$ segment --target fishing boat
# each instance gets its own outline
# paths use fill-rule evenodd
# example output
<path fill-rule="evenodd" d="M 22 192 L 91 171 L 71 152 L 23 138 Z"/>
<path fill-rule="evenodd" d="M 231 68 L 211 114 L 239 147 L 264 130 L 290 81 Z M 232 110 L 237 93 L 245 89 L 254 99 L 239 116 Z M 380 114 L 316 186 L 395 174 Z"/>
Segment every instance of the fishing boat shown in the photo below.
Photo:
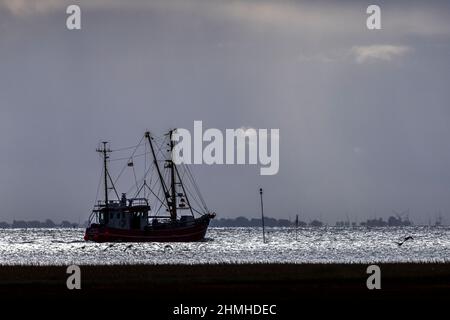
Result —
<path fill-rule="evenodd" d="M 210 220 L 214 218 L 216 214 L 208 209 L 192 173 L 188 166 L 184 164 L 177 165 L 173 160 L 174 143 L 172 137 L 175 129 L 161 137 L 154 136 L 147 131 L 137 146 L 113 150 L 109 149 L 108 142 L 103 142 L 97 150 L 102 156 L 103 171 L 102 176 L 104 191 L 104 200 L 97 200 L 89 219 L 89 225 L 86 229 L 84 237 L 85 241 L 104 242 L 189 242 L 200 241 L 204 239 Z M 132 197 L 128 197 L 128 193 L 122 193 L 120 197 L 115 185 L 127 168 L 132 171 L 134 179 L 132 188 L 135 192 Z M 147 169 L 147 159 L 145 161 L 143 178 L 139 181 L 136 174 L 136 161 L 140 156 L 146 159 L 149 154 L 150 165 Z M 114 181 L 108 165 L 114 161 L 125 161 L 125 165 Z M 111 153 L 128 150 L 133 149 L 132 155 L 128 157 L 115 159 L 111 158 Z M 116 199 L 110 200 L 110 193 L 114 193 Z M 144 153 L 136 154 L 144 148 Z"/>

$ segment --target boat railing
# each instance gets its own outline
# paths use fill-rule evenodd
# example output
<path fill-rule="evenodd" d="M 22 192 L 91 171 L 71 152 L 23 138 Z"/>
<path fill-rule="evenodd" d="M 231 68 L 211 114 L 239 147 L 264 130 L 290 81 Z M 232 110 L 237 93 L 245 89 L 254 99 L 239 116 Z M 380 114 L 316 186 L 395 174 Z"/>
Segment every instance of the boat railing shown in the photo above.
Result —
<path fill-rule="evenodd" d="M 109 200 L 108 202 L 108 206 L 117 206 L 121 204 L 122 203 L 118 200 Z M 105 201 L 103 200 L 99 200 L 98 199 L 96 207 L 97 206 L 98 207 L 104 207 L 105 205 Z"/>
<path fill-rule="evenodd" d="M 135 206 L 148 206 L 148 199 L 144 198 L 130 198 L 132 199 L 127 199 L 129 208 L 130 207 Z M 115 200 L 109 200 L 108 202 L 108 206 L 113 207 L 124 206 L 124 202 L 123 201 Z M 105 207 L 105 201 L 102 200 L 98 200 L 96 206 L 96 207 L 100 208 Z"/>
<path fill-rule="evenodd" d="M 128 199 L 129 203 L 129 206 L 148 206 L 148 200 L 145 198 L 131 198 L 133 199 Z"/>

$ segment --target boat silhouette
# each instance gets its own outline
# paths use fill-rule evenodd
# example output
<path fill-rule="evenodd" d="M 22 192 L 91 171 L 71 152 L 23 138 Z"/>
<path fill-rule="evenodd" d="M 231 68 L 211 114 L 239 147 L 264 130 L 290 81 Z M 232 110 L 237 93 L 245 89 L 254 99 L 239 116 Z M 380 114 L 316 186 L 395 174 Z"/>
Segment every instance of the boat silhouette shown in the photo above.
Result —
<path fill-rule="evenodd" d="M 115 184 L 108 169 L 108 164 L 111 160 L 109 155 L 115 151 L 108 148 L 108 142 L 103 142 L 102 147 L 96 150 L 103 156 L 103 170 L 104 200 L 98 200 L 89 218 L 89 225 L 86 229 L 84 237 L 85 241 L 104 242 L 187 242 L 200 241 L 204 239 L 210 220 L 215 217 L 215 213 L 209 211 L 201 195 L 197 184 L 189 168 L 184 164 L 176 165 L 172 156 L 174 145 L 172 137 L 175 130 L 171 130 L 168 134 L 164 135 L 158 146 L 155 138 L 147 131 L 133 153 L 127 160 L 125 167 L 132 167 L 136 183 L 137 194 L 129 199 L 124 192 L 119 199 Z M 142 183 L 139 187 L 134 168 L 134 161 L 137 148 L 148 143 L 152 160 L 151 172 L 156 175 L 155 184 L 151 185 L 147 184 L 149 168 L 145 173 Z M 162 158 L 160 156 L 165 154 L 162 150 L 169 145 L 168 155 Z M 153 198 L 156 210 L 151 209 L 149 197 Z M 109 194 L 112 190 L 118 199 L 110 200 Z M 158 163 L 164 162 L 163 169 Z M 189 212 L 183 216 L 181 212 Z M 147 189 L 150 197 L 146 196 Z M 183 180 L 188 180 L 188 184 Z M 144 196 L 139 196 L 143 192 Z M 162 216 L 161 211 L 165 212 Z"/>

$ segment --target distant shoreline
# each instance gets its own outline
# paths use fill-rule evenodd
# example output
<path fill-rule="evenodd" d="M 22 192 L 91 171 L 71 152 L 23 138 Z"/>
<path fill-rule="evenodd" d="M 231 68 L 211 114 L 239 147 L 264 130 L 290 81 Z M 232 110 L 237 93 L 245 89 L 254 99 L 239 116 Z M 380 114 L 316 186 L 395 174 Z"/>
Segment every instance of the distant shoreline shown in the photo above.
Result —
<path fill-rule="evenodd" d="M 428 227 L 432 228 L 439 227 L 449 227 L 445 224 L 415 224 L 389 223 L 381 219 L 375 219 L 373 220 L 368 220 L 359 224 L 354 223 L 350 224 L 346 222 L 338 221 L 334 224 L 327 224 L 317 220 L 314 220 L 309 223 L 300 221 L 298 225 L 299 230 L 302 228 L 323 228 L 327 227 L 346 228 L 378 228 L 407 227 Z M 0 230 L 3 229 L 85 229 L 88 223 L 81 224 L 66 222 L 59 224 L 53 223 L 26 221 L 22 221 L 14 223 L 0 222 Z M 220 219 L 211 221 L 210 227 L 215 228 L 231 228 L 260 227 L 262 226 L 261 219 L 250 219 L 247 223 L 234 219 Z M 265 226 L 271 228 L 296 228 L 295 223 L 285 219 L 278 219 L 265 218 Z"/>

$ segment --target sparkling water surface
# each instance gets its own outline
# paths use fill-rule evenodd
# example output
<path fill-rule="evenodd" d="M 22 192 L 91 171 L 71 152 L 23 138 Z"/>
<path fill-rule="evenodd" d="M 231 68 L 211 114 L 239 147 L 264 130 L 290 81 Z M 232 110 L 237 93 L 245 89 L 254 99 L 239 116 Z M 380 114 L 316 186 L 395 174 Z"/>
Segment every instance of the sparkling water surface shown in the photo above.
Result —
<path fill-rule="evenodd" d="M 83 240 L 84 229 L 0 229 L 0 265 L 57 265 L 80 264 L 175 264 L 234 263 L 353 263 L 392 262 L 450 262 L 450 227 L 357 228 L 347 228 L 328 227 L 324 228 L 299 228 L 296 232 L 295 228 L 268 228 L 266 233 L 267 243 L 262 242 L 262 228 L 209 228 L 205 241 L 193 243 L 99 243 L 87 242 Z M 409 240 L 400 246 L 395 242 L 403 240 L 407 236 L 412 236 L 414 240 Z"/>

